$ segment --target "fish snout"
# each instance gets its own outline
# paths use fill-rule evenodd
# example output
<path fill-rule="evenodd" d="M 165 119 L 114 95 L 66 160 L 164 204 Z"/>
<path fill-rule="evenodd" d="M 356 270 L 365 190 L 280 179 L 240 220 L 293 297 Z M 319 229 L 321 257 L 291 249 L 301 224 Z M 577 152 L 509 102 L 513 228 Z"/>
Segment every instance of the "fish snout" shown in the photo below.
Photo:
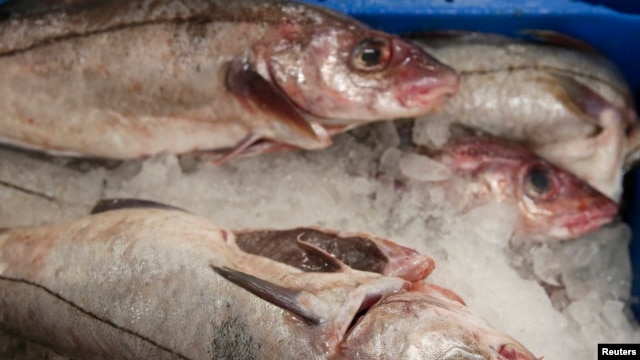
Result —
<path fill-rule="evenodd" d="M 612 221 L 619 211 L 618 205 L 612 200 L 603 195 L 601 195 L 583 204 L 583 209 L 575 216 L 569 218 L 565 223 L 565 225 L 571 234 L 576 237 L 598 229 L 602 226 Z"/>
<path fill-rule="evenodd" d="M 454 69 L 442 63 L 434 57 L 416 46 L 410 45 L 398 39 L 394 39 L 394 50 L 403 55 L 400 56 L 402 63 L 396 78 L 396 88 L 399 89 L 397 95 L 399 100 L 405 107 L 423 109 L 425 113 L 430 110 L 435 106 L 441 104 L 456 93 L 459 87 L 460 77 Z"/>

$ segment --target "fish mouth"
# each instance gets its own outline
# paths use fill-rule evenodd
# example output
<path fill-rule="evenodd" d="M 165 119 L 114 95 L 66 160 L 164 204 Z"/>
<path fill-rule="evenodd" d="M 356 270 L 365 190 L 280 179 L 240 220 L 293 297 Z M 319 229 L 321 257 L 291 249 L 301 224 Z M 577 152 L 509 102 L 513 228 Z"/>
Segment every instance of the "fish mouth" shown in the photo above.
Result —
<path fill-rule="evenodd" d="M 402 106 L 408 109 L 416 109 L 413 116 L 418 116 L 441 107 L 448 101 L 450 97 L 454 96 L 457 92 L 459 85 L 458 75 L 454 73 L 427 84 L 416 83 L 407 86 L 401 90 L 398 100 Z"/>
<path fill-rule="evenodd" d="M 568 236 L 572 238 L 585 234 L 598 229 L 602 226 L 612 221 L 618 213 L 618 207 L 612 202 L 601 208 L 590 209 L 573 215 L 565 219 L 562 224 L 568 231 Z"/>

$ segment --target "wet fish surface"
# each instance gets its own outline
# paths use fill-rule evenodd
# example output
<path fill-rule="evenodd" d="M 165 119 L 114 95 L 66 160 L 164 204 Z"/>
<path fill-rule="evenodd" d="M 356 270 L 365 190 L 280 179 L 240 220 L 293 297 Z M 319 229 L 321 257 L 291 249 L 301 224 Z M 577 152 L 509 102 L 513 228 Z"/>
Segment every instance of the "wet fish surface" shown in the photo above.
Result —
<path fill-rule="evenodd" d="M 400 171 L 415 186 L 438 186 L 444 190 L 447 200 L 463 211 L 492 202 L 513 204 L 517 212 L 514 236 L 522 240 L 548 241 L 573 239 L 599 228 L 614 219 L 618 211 L 616 203 L 574 175 L 550 163 L 519 143 L 489 136 L 475 136 L 460 134 L 454 136 L 436 152 L 422 147 L 406 152 L 400 162 Z"/>
<path fill-rule="evenodd" d="M 305 4 L 281 1 L 161 0 L 115 1 L 84 1 L 77 5 L 56 5 L 48 11 L 16 12 L 0 23 L 0 134 L 1 142 L 56 154 L 119 159 L 139 158 L 162 152 L 179 153 L 226 149 L 239 153 L 252 148 L 258 152 L 277 146 L 310 149 L 324 148 L 331 143 L 330 136 L 368 122 L 423 114 L 430 111 L 455 91 L 458 79 L 456 73 L 414 45 L 389 34 L 373 30 L 354 20 L 326 9 Z"/>
<path fill-rule="evenodd" d="M 536 359 L 533 355 L 514 339 L 498 332 L 472 313 L 453 292 L 421 281 L 435 268 L 431 258 L 383 239 L 364 234 L 344 234 L 315 228 L 227 231 L 198 216 L 161 204 L 155 209 L 150 202 L 126 200 L 104 201 L 94 214 L 70 223 L 44 227 L 7 229 L 0 236 L 0 324 L 6 332 L 25 337 L 73 358 L 270 359 L 280 358 L 387 359 L 443 359 L 462 354 L 474 359 Z"/>
<path fill-rule="evenodd" d="M 443 106 L 442 113 L 427 117 L 416 125 L 417 132 L 428 132 L 426 121 L 457 123 L 472 126 L 494 135 L 522 142 L 531 147 L 540 155 L 577 175 L 616 201 L 620 200 L 623 172 L 634 164 L 638 155 L 638 124 L 630 89 L 613 63 L 586 45 L 562 35 L 539 31 L 531 33 L 550 40 L 536 43 L 489 34 L 473 33 L 456 33 L 420 37 L 415 40 L 433 54 L 459 71 L 462 83 L 457 94 Z M 424 135 L 418 135 L 417 141 L 423 141 Z"/>

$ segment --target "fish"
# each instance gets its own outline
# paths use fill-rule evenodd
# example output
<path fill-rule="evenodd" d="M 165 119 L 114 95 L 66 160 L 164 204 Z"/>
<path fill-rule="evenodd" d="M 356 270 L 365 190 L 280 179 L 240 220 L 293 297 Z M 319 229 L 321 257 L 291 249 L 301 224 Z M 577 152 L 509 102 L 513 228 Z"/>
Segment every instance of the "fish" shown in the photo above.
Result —
<path fill-rule="evenodd" d="M 450 65 L 460 73 L 460 86 L 456 95 L 443 105 L 441 113 L 422 116 L 416 124 L 417 141 L 423 141 L 427 135 L 419 135 L 428 131 L 428 122 L 461 124 L 474 127 L 490 134 L 518 141 L 533 148 L 535 152 L 583 179 L 600 191 L 616 201 L 621 199 L 623 174 L 633 166 L 638 156 L 638 120 L 629 86 L 613 63 L 586 44 L 561 34 L 541 31 L 528 31 L 540 41 L 534 42 L 491 34 L 457 32 L 417 36 L 414 41 L 442 61 Z"/>
<path fill-rule="evenodd" d="M 62 155 L 125 160 L 145 157 L 164 152 L 173 154 L 222 152 L 228 155 L 250 154 L 288 148 L 311 150 L 329 147 L 333 135 L 370 122 L 423 114 L 434 110 L 457 89 L 458 76 L 454 71 L 414 45 L 394 35 L 371 29 L 351 18 L 324 8 L 302 3 L 279 1 L 166 0 L 51 2 L 40 0 L 41 6 L 29 11 L 8 3 L 8 19 L 0 22 L 0 130 L 1 143 Z"/>
<path fill-rule="evenodd" d="M 61 354 L 75 358 L 142 359 L 261 359 L 265 358 L 360 359 L 372 354 L 381 359 L 441 359 L 444 354 L 471 354 L 477 358 L 503 360 L 536 359 L 521 343 L 478 320 L 453 291 L 423 281 L 435 268 L 434 259 L 385 239 L 362 233 L 344 233 L 318 228 L 226 230 L 201 217 L 172 206 L 139 199 L 108 199 L 100 202 L 91 214 L 68 223 L 38 227 L 5 229 L 0 234 L 0 327 L 10 333 L 49 347 Z"/>
<path fill-rule="evenodd" d="M 424 147 L 418 147 L 404 152 L 400 161 L 400 178 L 412 186 L 428 188 L 436 185 L 444 190 L 447 201 L 460 211 L 465 212 L 482 205 L 496 202 L 513 205 L 517 212 L 513 236 L 516 241 L 529 241 L 540 242 L 570 240 L 598 229 L 613 220 L 618 212 L 618 204 L 576 176 L 535 154 L 531 149 L 516 142 L 487 135 L 481 136 L 459 132 L 437 151 Z"/>

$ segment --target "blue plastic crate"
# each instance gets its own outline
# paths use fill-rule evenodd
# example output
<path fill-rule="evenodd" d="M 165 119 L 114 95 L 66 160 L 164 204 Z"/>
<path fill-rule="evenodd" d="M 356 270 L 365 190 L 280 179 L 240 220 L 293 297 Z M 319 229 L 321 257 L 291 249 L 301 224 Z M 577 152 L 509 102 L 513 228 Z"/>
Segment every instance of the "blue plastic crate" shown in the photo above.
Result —
<path fill-rule="evenodd" d="M 511 36 L 519 36 L 522 30 L 531 29 L 554 30 L 586 41 L 601 51 L 615 62 L 629 82 L 636 99 L 636 104 L 640 103 L 640 72 L 637 68 L 640 63 L 640 1 L 634 0 L 526 0 L 520 1 L 504 0 L 301 0 L 328 7 L 355 17 L 373 27 L 397 33 L 426 30 L 456 29 L 499 33 Z M 625 200 L 628 205 L 625 212 L 625 216 L 633 231 L 633 238 L 630 248 L 634 270 L 633 293 L 640 298 L 640 190 L 640 174 L 637 170 L 631 187 L 626 189 Z M 636 314 L 640 319 L 640 304 L 635 307 Z M 0 4 L 7 1 L 0 0 Z"/>

